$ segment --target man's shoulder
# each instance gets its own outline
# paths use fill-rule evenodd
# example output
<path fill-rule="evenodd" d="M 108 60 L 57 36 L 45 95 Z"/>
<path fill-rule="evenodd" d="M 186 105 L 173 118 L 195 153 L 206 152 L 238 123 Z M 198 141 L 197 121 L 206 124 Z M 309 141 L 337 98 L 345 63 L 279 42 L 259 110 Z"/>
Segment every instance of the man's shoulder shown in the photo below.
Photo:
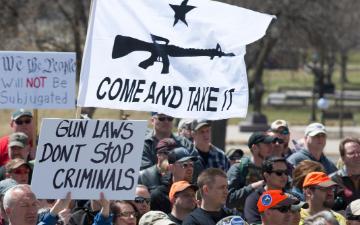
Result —
<path fill-rule="evenodd" d="M 9 139 L 9 135 L 5 135 L 5 136 L 0 137 L 0 145 L 2 145 L 6 144 L 7 146 Z"/>
<path fill-rule="evenodd" d="M 300 150 L 290 155 L 287 159 L 289 162 L 293 164 L 295 162 L 297 162 L 301 160 L 301 161 L 306 159 L 310 159 L 309 154 L 308 156 L 307 150 L 303 149 Z"/>
<path fill-rule="evenodd" d="M 195 208 L 191 213 L 186 216 L 182 224 L 185 225 L 198 225 L 205 224 L 206 222 L 204 219 L 204 217 L 208 217 L 207 216 L 203 210 L 199 208 Z M 202 223 L 203 222 L 205 223 Z"/>
<path fill-rule="evenodd" d="M 8 152 L 9 136 L 10 135 L 7 135 L 0 138 L 0 154 L 6 153 Z"/>

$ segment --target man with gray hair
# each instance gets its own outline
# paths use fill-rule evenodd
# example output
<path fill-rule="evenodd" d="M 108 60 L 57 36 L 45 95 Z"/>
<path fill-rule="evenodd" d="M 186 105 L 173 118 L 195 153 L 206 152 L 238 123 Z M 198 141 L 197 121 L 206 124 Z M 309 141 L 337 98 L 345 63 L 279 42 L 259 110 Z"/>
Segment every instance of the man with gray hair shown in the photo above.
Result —
<path fill-rule="evenodd" d="M 321 163 L 324 167 L 327 174 L 330 174 L 337 171 L 335 164 L 328 159 L 324 154 L 323 151 L 326 144 L 327 134 L 326 129 L 324 125 L 320 123 L 312 123 L 306 127 L 305 134 L 305 143 L 304 145 L 305 149 L 302 149 L 296 152 L 289 157 L 288 160 L 292 165 L 297 166 L 301 161 L 306 160 L 310 160 L 315 161 Z"/>
<path fill-rule="evenodd" d="M 39 203 L 35 195 L 32 191 L 29 185 L 25 184 L 21 184 L 13 187 L 6 191 L 3 201 L 4 209 L 10 225 L 55 225 L 58 219 L 58 213 L 62 210 L 68 206 L 71 200 L 70 193 L 67 194 L 66 199 L 58 200 L 51 209 L 49 213 L 44 216 L 41 222 L 37 223 L 38 215 Z"/>

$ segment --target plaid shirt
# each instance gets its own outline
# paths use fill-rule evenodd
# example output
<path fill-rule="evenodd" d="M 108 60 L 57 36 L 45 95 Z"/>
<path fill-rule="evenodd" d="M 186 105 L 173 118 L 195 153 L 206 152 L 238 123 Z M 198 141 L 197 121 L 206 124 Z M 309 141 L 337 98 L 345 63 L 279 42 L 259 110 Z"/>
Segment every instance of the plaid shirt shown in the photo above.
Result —
<path fill-rule="evenodd" d="M 204 169 L 211 168 L 219 168 L 227 172 L 230 167 L 230 162 L 226 155 L 225 155 L 224 151 L 220 149 L 213 145 L 211 145 L 208 153 L 208 157 L 207 160 L 202 157 L 201 153 L 199 153 L 199 151 L 195 146 L 193 150 L 193 155 L 197 156 L 199 161 L 200 161 Z"/>

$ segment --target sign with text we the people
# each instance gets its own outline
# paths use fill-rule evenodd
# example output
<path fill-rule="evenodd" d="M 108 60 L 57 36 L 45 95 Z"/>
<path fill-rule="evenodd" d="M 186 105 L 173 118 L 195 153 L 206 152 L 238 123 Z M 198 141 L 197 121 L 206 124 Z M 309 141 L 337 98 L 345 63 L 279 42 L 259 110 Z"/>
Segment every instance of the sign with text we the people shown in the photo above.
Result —
<path fill-rule="evenodd" d="M 75 107 L 75 97 L 76 57 L 75 53 L 67 52 L 36 52 L 14 51 L 0 51 L 0 108 L 10 108 L 57 109 L 69 109 Z"/>
<path fill-rule="evenodd" d="M 38 198 L 45 199 L 52 199 L 63 198 L 67 192 L 71 191 L 73 199 L 99 199 L 100 192 L 104 192 L 107 199 L 112 200 L 127 200 L 134 199 L 140 166 L 147 121 L 135 121 L 127 120 L 123 121 L 107 120 L 84 120 L 44 119 L 42 123 L 38 146 L 37 149 L 31 185 L 34 192 Z"/>
<path fill-rule="evenodd" d="M 176 117 L 218 119 L 246 116 L 248 104 L 248 87 L 246 69 L 244 58 L 246 45 L 255 41 L 262 37 L 271 21 L 273 16 L 214 1 L 201 0 L 93 0 L 91 15 L 82 65 L 80 86 L 78 100 L 78 106 L 86 106 L 160 112 Z"/>

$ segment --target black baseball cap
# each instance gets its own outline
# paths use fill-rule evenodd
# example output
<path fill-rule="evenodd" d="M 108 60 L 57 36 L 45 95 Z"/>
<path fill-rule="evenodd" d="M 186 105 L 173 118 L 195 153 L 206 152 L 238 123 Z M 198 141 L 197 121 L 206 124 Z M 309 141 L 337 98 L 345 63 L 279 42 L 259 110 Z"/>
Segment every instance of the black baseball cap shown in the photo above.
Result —
<path fill-rule="evenodd" d="M 278 139 L 275 137 L 269 136 L 262 132 L 255 132 L 249 137 L 248 142 L 248 147 L 251 148 L 252 146 L 252 145 L 260 143 L 272 143 L 276 141 Z"/>
<path fill-rule="evenodd" d="M 188 160 L 196 161 L 197 157 L 190 154 L 189 150 L 184 147 L 177 147 L 169 152 L 168 156 L 168 160 L 169 164 L 173 164 L 176 162 L 184 162 Z"/>

